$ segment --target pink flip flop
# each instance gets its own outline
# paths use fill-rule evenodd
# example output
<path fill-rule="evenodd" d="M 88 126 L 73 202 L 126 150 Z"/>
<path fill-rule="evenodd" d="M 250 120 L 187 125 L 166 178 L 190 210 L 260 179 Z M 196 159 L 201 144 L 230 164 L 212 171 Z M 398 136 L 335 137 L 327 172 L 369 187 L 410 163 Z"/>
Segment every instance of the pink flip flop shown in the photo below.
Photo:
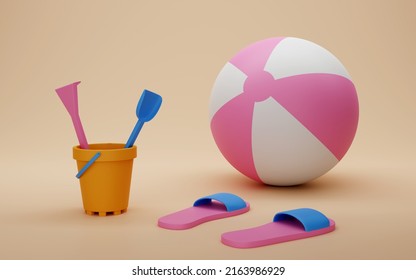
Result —
<path fill-rule="evenodd" d="M 192 228 L 202 223 L 214 220 L 238 215 L 249 211 L 250 205 L 239 197 L 230 193 L 219 193 L 203 197 L 195 201 L 194 206 L 159 218 L 158 222 L 158 226 L 167 229 L 180 230 Z"/>
<path fill-rule="evenodd" d="M 308 208 L 301 208 L 277 213 L 274 217 L 273 222 L 267 224 L 252 228 L 224 233 L 221 237 L 222 243 L 229 246 L 239 248 L 251 248 L 275 244 L 283 242 L 311 237 L 327 233 L 333 231 L 335 228 L 335 222 L 316 210 Z"/>

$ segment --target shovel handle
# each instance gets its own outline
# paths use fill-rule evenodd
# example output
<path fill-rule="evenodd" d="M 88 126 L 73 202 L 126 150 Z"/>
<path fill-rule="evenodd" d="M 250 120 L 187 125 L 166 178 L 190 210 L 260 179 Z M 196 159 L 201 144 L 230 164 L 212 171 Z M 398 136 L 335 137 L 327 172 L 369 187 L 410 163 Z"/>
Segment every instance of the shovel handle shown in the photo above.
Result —
<path fill-rule="evenodd" d="M 144 122 L 143 122 L 139 120 L 138 121 L 135 126 L 124 148 L 131 148 L 136 140 L 141 129 L 142 129 Z"/>

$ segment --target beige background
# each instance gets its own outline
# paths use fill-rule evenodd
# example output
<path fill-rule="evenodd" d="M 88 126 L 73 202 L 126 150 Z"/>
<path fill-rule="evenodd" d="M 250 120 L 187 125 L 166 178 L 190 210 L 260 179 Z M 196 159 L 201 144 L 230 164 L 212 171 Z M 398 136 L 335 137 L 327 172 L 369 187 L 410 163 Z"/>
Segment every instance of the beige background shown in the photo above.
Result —
<path fill-rule="evenodd" d="M 410 1 L 2 1 L 0 5 L 0 122 L 1 126 L 0 195 L 0 259 L 416 259 L 415 148 L 415 50 L 416 2 Z M 331 172 L 310 183 L 296 187 L 270 187 L 257 184 L 239 174 L 221 156 L 210 133 L 208 119 L 208 103 L 212 85 L 223 64 L 243 47 L 258 40 L 275 36 L 293 36 L 312 40 L 333 52 L 344 64 L 352 76 L 359 94 L 361 115 L 357 135 L 348 154 Z M 164 102 L 158 116 L 144 128 L 138 140 L 139 156 L 135 161 L 129 210 L 126 214 L 104 218 L 86 216 L 82 210 L 81 197 L 71 147 L 77 142 L 71 121 L 53 89 L 78 80 L 82 81 L 79 87 L 80 113 L 89 142 L 125 142 L 135 122 L 135 108 L 142 88 L 148 88 L 162 95 Z M 270 222 L 275 212 L 298 207 L 313 207 L 321 210 L 337 222 L 337 231 L 324 236 L 255 249 L 237 250 L 220 244 L 220 233 Z M 252 211 L 239 217 L 212 222 L 187 231 L 166 231 L 155 226 L 158 217 L 191 205 L 197 197 L 221 191 L 229 191 L 240 195 L 251 203 Z"/>

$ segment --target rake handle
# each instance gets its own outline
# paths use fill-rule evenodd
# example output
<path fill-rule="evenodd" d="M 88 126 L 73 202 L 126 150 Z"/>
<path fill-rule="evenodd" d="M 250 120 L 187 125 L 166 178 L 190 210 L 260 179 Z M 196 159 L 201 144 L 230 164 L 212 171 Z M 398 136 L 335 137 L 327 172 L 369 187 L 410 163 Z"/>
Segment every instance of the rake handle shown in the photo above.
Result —
<path fill-rule="evenodd" d="M 72 120 L 76 133 L 80 146 L 80 148 L 85 149 L 89 149 L 88 141 L 87 141 L 85 133 L 80 119 L 79 115 L 75 114 L 77 115 L 71 115 Z"/>

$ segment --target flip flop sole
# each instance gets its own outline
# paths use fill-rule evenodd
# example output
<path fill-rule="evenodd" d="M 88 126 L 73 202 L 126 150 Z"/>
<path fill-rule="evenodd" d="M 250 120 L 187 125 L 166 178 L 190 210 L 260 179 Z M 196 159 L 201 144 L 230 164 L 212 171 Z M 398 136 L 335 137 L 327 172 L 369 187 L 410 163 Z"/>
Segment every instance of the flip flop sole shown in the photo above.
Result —
<path fill-rule="evenodd" d="M 328 225 L 318 229 L 305 231 L 305 226 L 300 221 L 295 219 L 281 220 L 269 223 L 259 226 L 251 228 L 229 232 L 222 234 L 221 239 L 222 243 L 229 246 L 237 248 L 251 248 L 264 246 L 311 237 L 328 233 L 335 230 L 335 223 L 332 219 L 324 218 L 327 219 Z"/>
<path fill-rule="evenodd" d="M 245 213 L 250 210 L 250 204 L 238 198 L 239 204 L 236 208 L 232 208 L 235 204 L 230 205 L 230 199 L 237 199 L 236 195 L 226 194 L 219 195 L 214 195 L 197 200 L 203 204 L 196 203 L 197 205 L 159 218 L 158 222 L 158 226 L 167 229 L 180 230 L 192 228 L 203 223 L 215 220 L 231 217 Z M 223 199 L 221 202 L 212 200 L 211 197 L 217 199 L 215 198 Z M 229 200 L 223 200 L 224 197 Z"/>
<path fill-rule="evenodd" d="M 204 205 L 196 207 L 192 207 L 161 217 L 158 221 L 158 226 L 166 229 L 179 230 L 188 229 L 209 221 L 230 217 L 238 215 L 245 213 L 249 211 L 250 207 L 249 203 L 246 202 L 246 207 L 241 209 L 228 212 L 223 204 L 215 201 L 212 201 L 210 205 Z"/>

